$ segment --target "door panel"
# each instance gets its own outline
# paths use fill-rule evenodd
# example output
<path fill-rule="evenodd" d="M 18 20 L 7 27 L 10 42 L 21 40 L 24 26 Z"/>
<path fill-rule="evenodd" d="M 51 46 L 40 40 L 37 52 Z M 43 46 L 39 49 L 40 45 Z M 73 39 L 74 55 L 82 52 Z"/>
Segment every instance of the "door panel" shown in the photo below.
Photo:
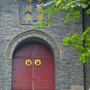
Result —
<path fill-rule="evenodd" d="M 48 47 L 43 44 L 39 42 L 28 42 L 30 43 L 26 43 L 22 45 L 17 49 L 16 50 L 14 54 L 13 62 L 12 77 L 12 90 L 55 90 L 54 83 L 55 82 L 54 79 L 55 75 L 54 77 L 54 59 L 53 54 Z M 32 65 L 30 66 L 26 66 L 25 63 L 25 61 L 28 59 L 32 60 Z M 35 60 L 38 59 L 41 61 L 41 65 L 40 66 L 36 66 L 35 64 Z"/>
<path fill-rule="evenodd" d="M 28 59 L 32 59 L 30 60 L 34 59 L 32 57 L 33 51 L 32 53 L 33 50 L 32 45 L 27 43 L 22 45 L 18 48 L 17 48 L 14 54 L 13 62 L 12 77 L 12 90 L 28 90 L 28 89 L 32 90 L 32 65 L 29 67 L 28 68 L 25 64 L 25 61 Z"/>
<path fill-rule="evenodd" d="M 35 79 L 34 77 L 35 81 L 35 90 L 54 90 L 54 58 L 52 53 L 49 48 L 42 44 L 36 43 L 38 44 L 34 44 L 34 56 L 36 57 L 40 57 L 36 59 L 40 59 L 41 61 L 41 65 L 39 66 L 35 66 L 35 70 L 34 75 L 35 73 Z"/>
<path fill-rule="evenodd" d="M 12 88 L 13 86 L 12 90 L 25 90 L 23 89 L 28 90 L 28 88 L 31 90 L 32 86 L 32 66 L 28 67 L 25 65 L 25 59 L 13 59 L 14 62 L 15 60 L 13 67 L 14 65 L 13 70 L 13 77 L 12 75 L 13 79 Z"/>

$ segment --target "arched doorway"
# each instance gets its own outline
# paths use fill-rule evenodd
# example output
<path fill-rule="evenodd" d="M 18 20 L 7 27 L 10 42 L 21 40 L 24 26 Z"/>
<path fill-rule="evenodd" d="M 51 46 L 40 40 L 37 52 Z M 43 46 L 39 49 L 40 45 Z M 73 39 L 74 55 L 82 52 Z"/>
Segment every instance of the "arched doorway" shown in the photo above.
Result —
<path fill-rule="evenodd" d="M 26 42 L 22 44 L 18 47 L 16 49 L 13 56 L 13 60 L 12 64 L 13 62 L 12 77 L 12 90 L 55 90 L 55 84 L 54 86 L 55 82 L 54 69 L 54 57 L 52 51 L 47 47 L 48 46 L 38 41 L 29 41 L 27 42 Z"/>

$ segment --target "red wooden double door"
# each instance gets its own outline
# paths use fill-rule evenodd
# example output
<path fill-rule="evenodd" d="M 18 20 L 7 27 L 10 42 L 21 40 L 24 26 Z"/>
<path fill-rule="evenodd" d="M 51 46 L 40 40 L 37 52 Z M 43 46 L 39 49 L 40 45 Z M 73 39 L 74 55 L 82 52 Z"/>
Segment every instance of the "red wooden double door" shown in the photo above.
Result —
<path fill-rule="evenodd" d="M 12 77 L 12 90 L 55 90 L 54 83 L 55 82 L 54 77 L 54 59 L 53 54 L 49 48 L 45 45 L 39 42 L 33 41 L 34 42 L 29 42 L 21 45 L 20 47 L 16 49 L 14 54 L 13 61 Z M 30 59 L 32 62 L 33 63 L 29 66 L 28 67 L 25 63 L 27 59 Z M 35 63 L 35 60 L 38 59 L 42 62 L 41 63 L 38 67 Z"/>

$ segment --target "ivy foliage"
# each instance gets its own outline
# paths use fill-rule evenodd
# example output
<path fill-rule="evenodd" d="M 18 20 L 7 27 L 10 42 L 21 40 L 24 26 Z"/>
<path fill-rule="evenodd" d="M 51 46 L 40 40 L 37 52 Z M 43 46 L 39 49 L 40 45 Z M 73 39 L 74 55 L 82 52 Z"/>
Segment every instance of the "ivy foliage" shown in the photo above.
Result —
<path fill-rule="evenodd" d="M 81 11 L 80 13 L 81 9 L 84 9 L 86 14 L 89 15 L 90 15 L 90 1 L 88 0 L 51 0 L 53 1 L 48 1 L 47 3 L 40 5 L 43 7 L 47 7 L 45 6 L 50 7 L 45 10 L 42 10 L 44 11 L 40 14 L 45 14 L 51 16 L 48 18 L 46 17 L 42 19 L 42 23 L 36 23 L 35 22 L 34 27 L 39 27 L 43 28 L 42 27 L 47 25 L 51 23 L 52 23 L 52 18 L 56 17 L 57 15 L 56 13 L 62 10 L 65 10 L 67 13 L 65 18 L 64 23 L 69 23 L 67 22 L 76 21 L 79 17 L 80 19 Z M 63 40 L 63 44 L 66 46 L 73 46 L 73 48 L 78 52 L 76 53 L 80 53 L 79 60 L 81 62 L 86 64 L 90 63 L 90 27 L 86 27 L 88 28 L 83 33 L 80 39 L 78 36 L 80 36 L 76 33 L 73 34 L 72 37 L 67 37 Z M 39 4 L 38 6 L 40 6 Z M 85 45 L 84 43 L 85 41 Z"/>
<path fill-rule="evenodd" d="M 80 36 L 76 33 L 75 33 L 70 37 L 68 37 L 64 38 L 63 43 L 65 46 L 71 46 L 78 52 L 76 53 L 80 53 L 79 60 L 79 61 L 83 63 L 88 64 L 90 63 L 90 28 L 89 26 L 83 34 L 82 34 L 81 38 L 77 37 Z M 85 44 L 82 43 L 85 42 Z"/>

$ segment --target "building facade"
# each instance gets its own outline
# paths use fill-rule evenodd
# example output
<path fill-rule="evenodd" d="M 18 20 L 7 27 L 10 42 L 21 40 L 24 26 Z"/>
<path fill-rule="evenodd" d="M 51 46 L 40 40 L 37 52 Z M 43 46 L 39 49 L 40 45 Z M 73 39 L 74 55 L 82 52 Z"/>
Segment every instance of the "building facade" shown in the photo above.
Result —
<path fill-rule="evenodd" d="M 23 25 L 21 16 L 22 12 L 22 4 L 20 0 L 0 0 L 0 90 L 18 90 L 16 89 L 12 89 L 13 81 L 13 63 L 15 50 L 22 45 L 27 42 L 32 42 L 30 41 L 39 42 L 43 44 L 50 49 L 53 54 L 54 60 L 54 66 L 53 64 L 54 70 L 54 81 L 53 79 L 54 85 L 54 89 L 51 90 L 85 90 L 84 86 L 85 88 L 86 86 L 86 90 L 88 90 L 90 87 L 89 65 L 87 68 L 86 66 L 86 76 L 85 78 L 84 71 L 85 73 L 84 68 L 82 64 L 78 62 L 78 56 L 77 52 L 74 51 L 72 47 L 69 47 L 67 48 L 63 46 L 63 39 L 67 36 L 73 35 L 71 34 L 75 32 L 76 32 L 80 35 L 81 35 L 83 31 L 82 22 L 82 15 L 76 22 L 72 22 L 65 24 L 64 23 L 64 19 L 67 12 L 63 11 L 56 13 L 58 14 L 56 18 L 53 19 L 53 23 L 42 28 L 33 28 L 33 25 L 28 23 L 24 24 Z M 32 90 L 38 90 L 36 89 L 29 89 Z M 45 90 L 50 90 L 49 88 Z M 40 52 L 38 49 L 38 53 Z M 43 61 L 42 62 L 43 64 Z"/>

